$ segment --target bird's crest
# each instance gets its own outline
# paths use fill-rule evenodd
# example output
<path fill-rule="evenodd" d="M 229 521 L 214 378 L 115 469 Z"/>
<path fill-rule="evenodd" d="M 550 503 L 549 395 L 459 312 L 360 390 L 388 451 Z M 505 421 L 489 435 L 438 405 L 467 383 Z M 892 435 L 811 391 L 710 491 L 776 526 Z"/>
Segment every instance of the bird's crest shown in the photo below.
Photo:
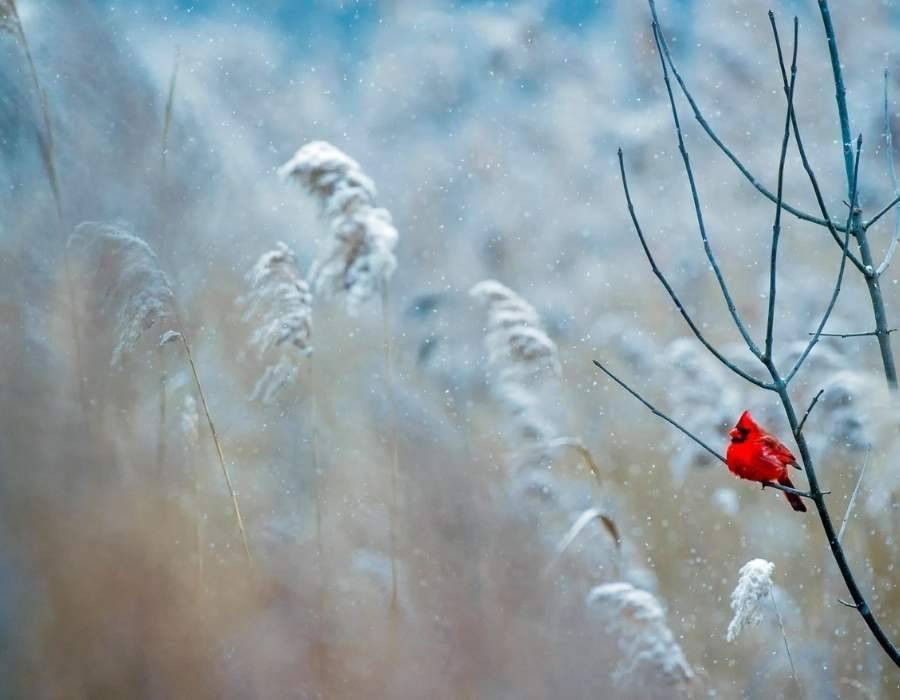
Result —
<path fill-rule="evenodd" d="M 753 432 L 760 429 L 754 420 L 749 410 L 742 413 L 736 425 L 737 428 L 744 432 Z"/>

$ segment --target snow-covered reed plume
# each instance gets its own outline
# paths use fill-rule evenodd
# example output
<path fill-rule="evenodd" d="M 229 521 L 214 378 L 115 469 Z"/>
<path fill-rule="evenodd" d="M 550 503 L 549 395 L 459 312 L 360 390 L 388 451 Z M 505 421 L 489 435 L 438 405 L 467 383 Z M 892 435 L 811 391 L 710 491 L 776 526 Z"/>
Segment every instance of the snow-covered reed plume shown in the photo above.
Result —
<path fill-rule="evenodd" d="M 319 201 L 323 217 L 329 222 L 332 235 L 327 248 L 313 264 L 309 277 L 317 295 L 328 297 L 346 294 L 346 305 L 349 313 L 356 314 L 360 306 L 384 287 L 396 268 L 395 247 L 399 237 L 388 211 L 377 206 L 375 185 L 356 161 L 329 143 L 315 140 L 303 146 L 278 171 L 283 178 L 295 180 L 311 195 Z"/>
<path fill-rule="evenodd" d="M 731 605 L 734 615 L 727 629 L 726 641 L 734 641 L 745 627 L 758 624 L 762 617 L 761 613 L 763 607 L 772 595 L 773 587 L 772 575 L 774 570 L 774 564 L 765 560 L 757 558 L 748 562 L 740 569 L 738 583 L 731 596 Z"/>
<path fill-rule="evenodd" d="M 587 598 L 587 605 L 604 616 L 609 624 L 609 628 L 618 637 L 621 659 L 614 674 L 614 680 L 621 685 L 634 685 L 648 689 L 653 688 L 667 688 L 669 693 L 666 697 L 677 697 L 679 691 L 686 691 L 694 680 L 695 675 L 667 624 L 664 610 L 658 599 L 650 593 L 623 582 L 604 584 L 593 588 Z"/>
<path fill-rule="evenodd" d="M 252 396 L 268 403 L 297 378 L 299 359 L 312 353 L 312 296 L 309 286 L 299 273 L 296 257 L 289 247 L 279 242 L 275 249 L 263 254 L 247 274 L 246 279 L 250 288 L 249 292 L 237 300 L 244 309 L 244 320 L 258 319 L 258 324 L 249 341 L 256 348 L 260 358 L 273 358 L 256 384 Z"/>
<path fill-rule="evenodd" d="M 98 303 L 96 309 L 97 320 L 113 328 L 114 342 L 111 361 L 112 366 L 120 366 L 124 356 L 131 352 L 144 332 L 157 324 L 172 318 L 173 293 L 154 253 L 147 243 L 119 223 L 85 222 L 76 227 L 67 244 L 72 257 L 81 264 L 85 279 L 89 280 Z"/>
<path fill-rule="evenodd" d="M 519 446 L 526 448 L 540 448 L 561 435 L 540 391 L 548 384 L 555 384 L 560 374 L 560 366 L 557 347 L 544 330 L 536 309 L 519 295 L 495 280 L 485 280 L 473 286 L 469 294 L 487 308 L 487 326 L 484 340 L 495 391 L 509 413 Z"/>

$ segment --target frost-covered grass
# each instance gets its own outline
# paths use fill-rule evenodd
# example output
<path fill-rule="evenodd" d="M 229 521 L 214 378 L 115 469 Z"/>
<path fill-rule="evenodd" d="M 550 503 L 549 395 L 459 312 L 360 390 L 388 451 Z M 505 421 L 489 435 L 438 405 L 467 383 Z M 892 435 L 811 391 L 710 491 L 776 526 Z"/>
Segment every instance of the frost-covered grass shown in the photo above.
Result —
<path fill-rule="evenodd" d="M 788 435 L 776 404 L 711 366 L 657 286 L 632 234 L 612 159 L 619 144 L 629 156 L 631 188 L 658 259 L 710 339 L 740 367 L 747 363 L 703 261 L 642 3 L 613 3 L 601 20 L 568 29 L 531 6 L 380 4 L 364 38 L 349 48 L 271 24 L 265 11 L 175 14 L 164 23 L 92 6 L 82 12 L 18 2 L 47 93 L 65 212 L 62 238 L 33 124 L 40 122 L 12 34 L 0 30 L 3 148 L 0 192 L 0 509 L 1 685 L 18 697 L 703 697 L 782 697 L 896 693 L 896 680 L 854 613 L 836 602 L 845 593 L 813 515 L 794 515 L 779 496 L 737 481 L 592 369 L 593 356 L 628 374 L 640 390 L 717 447 L 745 407 L 775 434 Z M 900 601 L 896 586 L 899 480 L 896 423 L 870 338 L 823 339 L 793 386 L 798 407 L 825 390 L 806 427 L 832 511 L 841 517 L 867 452 L 870 463 L 843 540 L 892 637 Z M 780 88 L 763 5 L 697 0 L 691 13 L 658 3 L 682 52 L 678 60 L 722 136 L 771 185 L 776 171 L 783 108 L 768 110 Z M 765 324 L 766 263 L 773 214 L 683 115 L 711 239 L 743 316 L 759 340 Z M 891 195 L 878 147 L 881 64 L 900 38 L 897 11 L 876 0 L 833 7 L 839 32 L 866 34 L 843 49 L 855 120 L 866 136 L 864 209 L 872 213 Z M 827 298 L 837 259 L 825 233 L 785 216 L 778 334 L 803 345 Z M 831 210 L 840 212 L 841 177 L 830 73 L 818 25 L 802 16 L 799 116 Z M 768 615 L 726 644 L 737 571 L 757 557 L 775 565 L 779 615 Z M 862 332 L 872 323 L 865 288 L 850 278 L 828 330 Z M 387 282 L 400 473 L 392 524 L 393 425 L 378 296 Z M 188 337 L 220 442 L 216 445 L 181 344 L 157 345 L 169 328 Z M 176 45 L 182 51 L 168 128 L 165 178 L 160 178 L 160 138 Z M 802 171 L 789 159 L 785 197 L 813 209 Z M 222 464 L 232 480 L 254 562 L 248 569 Z M 889 313 L 900 313 L 898 284 L 882 280 Z M 869 232 L 875 246 L 888 244 L 890 217 Z M 62 242 L 71 233 L 72 287 L 67 287 Z M 78 308 L 82 352 L 76 357 L 69 315 Z M 788 637 L 800 686 L 793 683 L 782 634 Z"/>

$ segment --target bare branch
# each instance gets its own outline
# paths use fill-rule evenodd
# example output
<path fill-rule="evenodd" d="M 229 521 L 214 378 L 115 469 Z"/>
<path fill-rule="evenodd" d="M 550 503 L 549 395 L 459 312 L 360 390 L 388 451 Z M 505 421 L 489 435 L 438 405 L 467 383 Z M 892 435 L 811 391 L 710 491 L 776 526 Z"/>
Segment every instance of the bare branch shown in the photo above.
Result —
<path fill-rule="evenodd" d="M 848 225 L 843 244 L 843 252 L 835 285 L 831 298 L 818 327 L 801 355 L 784 379 L 785 385 L 789 384 L 800 368 L 808 355 L 818 342 L 825 326 L 833 310 L 840 292 L 846 264 L 850 233 L 850 218 L 848 218 Z M 857 196 L 856 177 L 857 177 L 862 143 L 862 135 L 857 138 L 857 147 L 853 187 L 852 185 L 851 203 L 855 205 Z"/>
<path fill-rule="evenodd" d="M 766 481 L 761 482 L 763 489 L 768 488 L 775 489 L 790 494 L 809 499 L 815 499 L 811 493 L 799 490 L 794 488 L 781 485 L 776 482 Z"/>
<path fill-rule="evenodd" d="M 668 64 L 692 110 L 696 120 L 705 132 L 715 144 L 757 191 L 774 203 L 777 197 L 763 185 L 759 181 L 730 149 L 723 142 L 704 117 L 696 101 L 686 85 L 672 57 L 664 37 L 660 36 L 660 43 Z M 789 204 L 782 202 L 782 207 L 797 218 L 829 228 L 829 222 L 804 212 Z M 654 22 L 659 26 L 654 0 L 649 0 L 650 9 Z M 841 231 L 840 224 L 831 224 Z M 840 238 L 836 242 L 840 243 Z"/>
<path fill-rule="evenodd" d="M 658 25 L 654 22 L 652 27 L 658 51 L 677 136 L 679 150 L 683 161 L 691 192 L 696 219 L 706 255 L 717 279 L 723 296 L 730 313 L 739 331 L 748 347 L 755 356 L 762 357 L 760 352 L 739 315 L 709 241 L 704 222 L 696 184 L 688 152 L 685 145 L 679 117 L 672 90 L 665 59 L 660 42 Z"/>
<path fill-rule="evenodd" d="M 863 223 L 862 228 L 867 229 L 873 225 L 893 208 L 896 204 L 900 203 L 900 194 L 895 194 L 894 198 L 886 205 L 871 219 Z"/>
<path fill-rule="evenodd" d="M 855 487 L 852 493 L 840 528 L 837 537 L 838 542 L 841 542 L 857 497 L 869 462 L 870 450 L 867 450 L 863 465 Z"/>
<path fill-rule="evenodd" d="M 747 381 L 761 388 L 771 390 L 771 386 L 747 373 L 725 357 L 713 346 L 708 342 L 690 316 L 674 290 L 658 267 L 646 241 L 635 211 L 631 197 L 624 166 L 622 150 L 618 149 L 619 166 L 627 205 L 632 222 L 642 247 L 654 274 L 658 278 L 692 331 L 699 341 L 724 365 Z"/>
<path fill-rule="evenodd" d="M 889 79 L 889 72 L 885 68 L 884 75 L 884 106 L 883 110 L 885 151 L 888 172 L 893 190 L 896 196 L 894 202 L 900 201 L 900 187 L 895 169 L 891 126 L 890 122 L 888 93 Z M 893 233 L 889 247 L 882 262 L 876 269 L 876 276 L 880 277 L 889 266 L 895 253 L 900 237 L 900 212 L 895 220 Z M 872 225 L 877 218 L 865 224 L 865 229 Z"/>
<path fill-rule="evenodd" d="M 858 270 L 864 275 L 868 274 L 865 265 L 850 251 L 847 243 L 843 242 L 837 230 L 847 233 L 851 232 L 850 224 L 852 220 L 854 209 L 848 202 L 848 217 L 846 225 L 842 227 L 833 224 L 818 182 L 805 150 L 795 112 L 792 110 L 792 124 L 795 142 L 804 168 L 814 192 L 817 203 L 833 238 L 842 249 L 842 254 L 847 256 Z M 769 17 L 773 32 L 783 86 L 783 91 L 787 97 L 790 85 L 781 47 L 780 39 L 775 22 L 774 15 L 770 12 Z M 795 17 L 795 35 L 797 31 L 797 21 Z"/>
<path fill-rule="evenodd" d="M 662 412 L 619 378 L 597 360 L 593 360 L 594 364 L 609 377 L 625 390 L 649 409 L 653 414 L 669 423 L 703 448 L 713 456 L 724 464 L 728 464 L 724 457 L 702 440 L 673 419 Z"/>
<path fill-rule="evenodd" d="M 781 220 L 784 174 L 786 155 L 791 132 L 791 121 L 793 114 L 793 101 L 797 70 L 798 32 L 798 24 L 795 18 L 794 27 L 794 41 L 790 83 L 787 95 L 787 104 L 784 129 L 778 169 L 776 209 L 771 248 L 770 271 L 770 277 L 765 345 L 763 357 L 767 359 L 772 357 L 776 294 L 776 278 L 778 245 L 781 231 Z M 779 53 L 779 60 L 783 62 L 780 43 L 776 42 Z M 774 14 L 769 10 L 770 20 L 774 22 Z"/>
<path fill-rule="evenodd" d="M 805 412 L 797 428 L 796 433 L 802 433 L 803 428 L 810 414 L 824 392 L 824 389 L 820 389 L 816 394 Z"/>
<path fill-rule="evenodd" d="M 834 337 L 844 339 L 848 338 L 872 336 L 878 336 L 884 334 L 889 334 L 896 331 L 896 328 L 892 328 L 884 331 L 877 331 L 879 330 L 865 332 L 851 333 L 821 333 L 819 337 Z M 815 333 L 810 332 L 808 335 L 812 336 Z"/>

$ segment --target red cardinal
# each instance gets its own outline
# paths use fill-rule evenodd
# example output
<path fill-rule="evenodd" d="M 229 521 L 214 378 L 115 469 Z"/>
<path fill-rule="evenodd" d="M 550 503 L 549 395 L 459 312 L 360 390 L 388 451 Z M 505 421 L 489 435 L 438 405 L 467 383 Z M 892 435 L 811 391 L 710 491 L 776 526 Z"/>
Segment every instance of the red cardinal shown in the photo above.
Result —
<path fill-rule="evenodd" d="M 731 440 L 726 456 L 727 466 L 732 473 L 741 478 L 759 482 L 774 481 L 786 487 L 795 488 L 788 475 L 788 465 L 800 469 L 794 456 L 786 446 L 755 423 L 749 411 L 745 411 L 735 426 L 729 433 Z M 801 498 L 795 494 L 785 493 L 786 498 L 794 510 L 803 512 L 807 510 Z"/>

